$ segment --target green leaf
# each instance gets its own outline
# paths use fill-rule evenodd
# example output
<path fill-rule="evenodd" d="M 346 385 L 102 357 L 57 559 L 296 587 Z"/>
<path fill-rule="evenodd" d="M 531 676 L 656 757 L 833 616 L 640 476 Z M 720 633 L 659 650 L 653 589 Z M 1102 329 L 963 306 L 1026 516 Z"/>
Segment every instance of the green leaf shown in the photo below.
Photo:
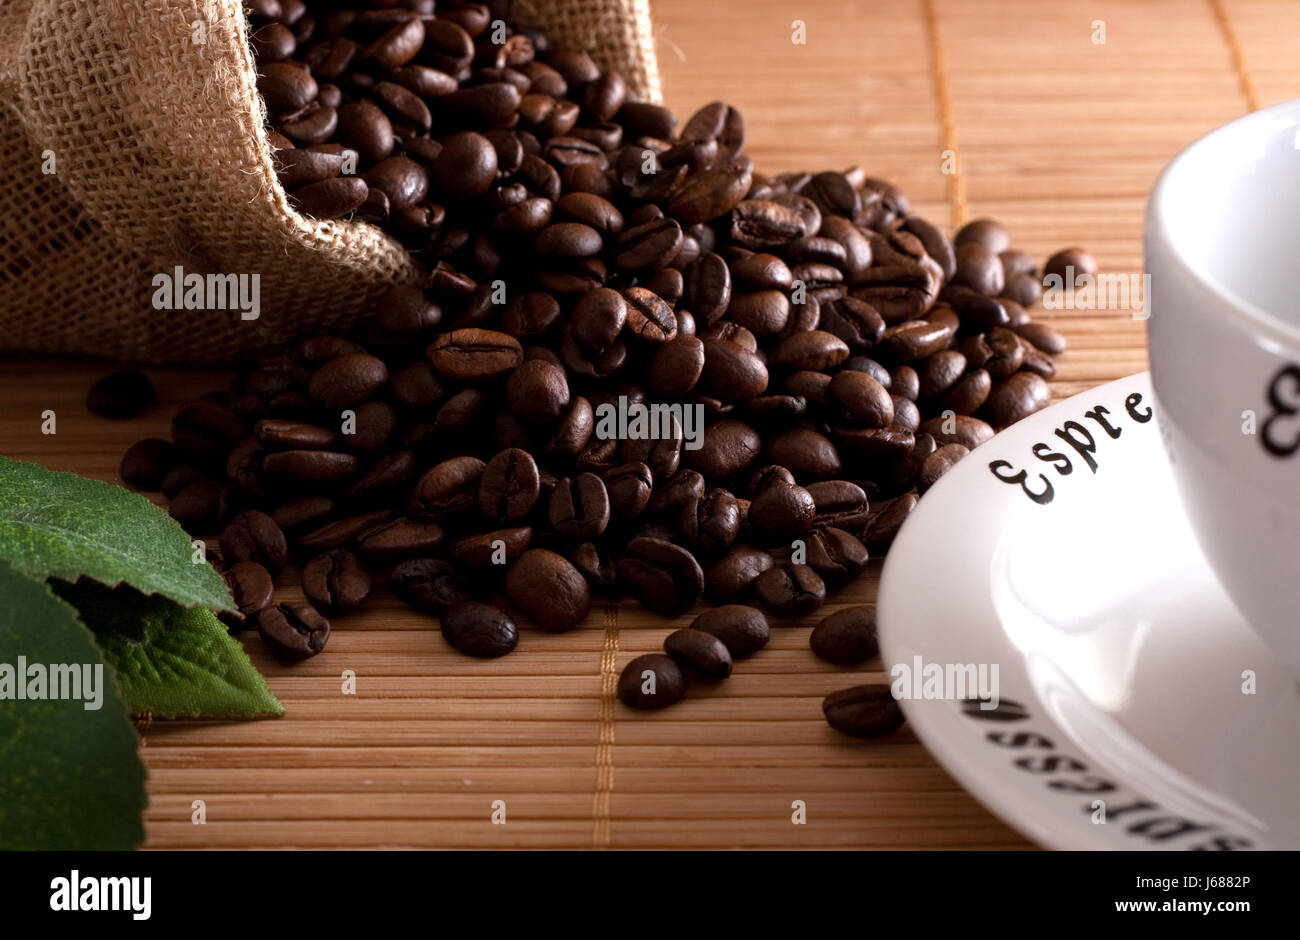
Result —
<path fill-rule="evenodd" d="M 21 573 L 40 581 L 52 577 L 71 582 L 83 576 L 113 587 L 124 582 L 145 594 L 159 594 L 185 607 L 203 606 L 219 610 L 236 609 L 224 582 L 209 564 L 192 564 L 193 549 L 188 536 L 174 520 L 143 497 L 124 488 L 0 456 L 0 559 L 6 559 Z"/>
<path fill-rule="evenodd" d="M 282 715 L 284 711 L 240 645 L 210 611 L 202 608 L 186 609 L 158 596 L 146 596 L 124 585 L 111 589 L 85 580 L 74 584 L 59 583 L 54 586 L 60 596 L 77 607 L 115 671 L 132 713 L 162 718 L 250 718 Z"/>
<path fill-rule="evenodd" d="M 11 566 L 0 560 L 0 673 L 7 664 L 16 672 L 21 655 L 28 665 L 90 665 L 92 678 L 98 666 L 99 709 L 86 710 L 87 699 L 15 699 L 17 677 L 9 673 L 10 688 L 6 691 L 0 675 L 0 850 L 116 850 L 133 848 L 144 839 L 140 815 L 146 803 L 145 772 L 137 753 L 137 740 L 117 687 L 89 633 L 70 606 L 56 598 L 47 585 L 22 576 Z"/>

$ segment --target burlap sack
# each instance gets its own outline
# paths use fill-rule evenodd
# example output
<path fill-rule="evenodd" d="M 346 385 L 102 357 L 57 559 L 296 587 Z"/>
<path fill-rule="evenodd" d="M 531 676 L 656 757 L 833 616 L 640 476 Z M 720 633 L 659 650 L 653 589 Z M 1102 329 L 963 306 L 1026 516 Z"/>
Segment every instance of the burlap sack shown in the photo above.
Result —
<path fill-rule="evenodd" d="M 244 358 L 270 343 L 340 327 L 367 310 L 384 285 L 419 276 L 406 251 L 375 227 L 361 222 L 318 222 L 295 213 L 277 181 L 266 141 L 265 119 L 240 0 L 0 0 L 0 214 L 0 352 L 86 353 L 142 362 L 226 362 Z M 587 49 L 602 65 L 618 67 L 643 99 L 660 100 L 647 0 L 517 0 L 518 19 L 545 28 L 562 43 Z M 260 316 L 243 320 L 238 310 L 156 310 L 154 277 L 180 267 L 187 274 L 259 274 Z"/>

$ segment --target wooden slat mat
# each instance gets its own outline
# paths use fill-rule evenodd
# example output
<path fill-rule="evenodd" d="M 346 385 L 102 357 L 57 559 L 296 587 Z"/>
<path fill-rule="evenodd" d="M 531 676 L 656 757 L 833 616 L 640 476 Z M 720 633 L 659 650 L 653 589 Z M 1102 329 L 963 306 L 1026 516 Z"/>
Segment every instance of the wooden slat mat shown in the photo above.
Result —
<path fill-rule="evenodd" d="M 807 628 L 778 626 L 769 649 L 739 665 L 735 677 L 659 714 L 634 714 L 612 700 L 613 678 L 630 657 L 656 648 L 674 625 L 630 605 L 595 609 L 586 628 L 559 636 L 528 630 L 512 656 L 484 663 L 449 652 L 431 621 L 385 598 L 361 615 L 340 618 L 326 654 L 292 669 L 275 665 L 252 636 L 246 646 L 289 711 L 280 721 L 234 724 L 152 724 L 143 737 L 152 803 L 146 815 L 149 847 L 1025 847 L 1025 841 L 987 813 L 940 769 L 908 729 L 880 742 L 854 742 L 836 735 L 821 721 L 820 700 L 830 690 L 883 676 L 879 669 L 841 669 L 819 662 L 807 649 Z M 1252 95 L 1265 105 L 1300 94 L 1300 6 L 1287 2 L 920 0 L 893 2 L 654 0 L 667 100 L 682 114 L 719 97 L 745 112 L 753 158 L 766 172 L 861 165 L 905 188 L 919 212 L 945 225 L 988 214 L 1006 222 L 1018 246 L 1041 258 L 1065 244 L 1086 244 L 1108 271 L 1140 272 L 1144 197 L 1164 163 L 1195 136 L 1248 110 Z M 0 363 L 0 453 L 113 480 L 121 450 L 138 437 L 164 433 L 172 405 L 225 381 L 221 374 L 152 369 L 162 401 L 147 417 L 121 425 L 89 418 L 82 406 L 85 390 L 102 367 L 63 361 Z M 1058 312 L 1053 319 L 1073 342 L 1052 389 L 1058 398 L 1145 368 L 1144 331 L 1130 310 Z M 873 600 L 879 569 L 826 608 Z M 58 435 L 40 435 L 40 413 L 50 407 L 58 413 Z M 940 173 L 944 149 L 955 150 L 959 179 Z M 357 672 L 357 696 L 339 694 L 344 669 Z M 207 802 L 207 825 L 189 822 L 195 799 Z M 790 822 L 794 800 L 806 803 L 806 826 Z M 805 23 L 806 45 L 791 42 L 796 17 Z M 497 800 L 507 807 L 504 826 L 490 821 Z"/>

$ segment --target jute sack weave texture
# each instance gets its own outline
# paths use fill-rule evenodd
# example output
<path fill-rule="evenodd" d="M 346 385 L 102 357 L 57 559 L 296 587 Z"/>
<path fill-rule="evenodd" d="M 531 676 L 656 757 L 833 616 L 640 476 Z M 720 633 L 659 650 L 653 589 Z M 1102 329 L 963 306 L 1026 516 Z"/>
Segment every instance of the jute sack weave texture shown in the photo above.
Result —
<path fill-rule="evenodd" d="M 8 179 L 0 191 L 0 352 L 83 353 L 141 362 L 213 363 L 242 360 L 269 344 L 342 327 L 367 311 L 386 284 L 420 277 L 406 250 L 374 226 L 359 222 L 313 220 L 294 212 L 276 178 L 240 0 L 0 0 L 0 156 Z M 602 65 L 619 68 L 642 98 L 660 100 L 647 0 L 528 0 L 515 11 L 523 22 L 547 28 L 563 44 L 587 49 Z M 238 310 L 155 310 L 154 277 L 180 269 L 186 274 L 259 275 L 260 317 L 245 321 Z"/>

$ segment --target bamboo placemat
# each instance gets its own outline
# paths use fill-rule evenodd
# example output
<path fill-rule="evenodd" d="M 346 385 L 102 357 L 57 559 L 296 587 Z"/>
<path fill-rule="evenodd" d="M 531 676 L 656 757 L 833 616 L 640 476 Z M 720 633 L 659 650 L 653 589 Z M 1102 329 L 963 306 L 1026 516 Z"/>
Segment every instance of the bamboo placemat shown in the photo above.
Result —
<path fill-rule="evenodd" d="M 770 647 L 740 664 L 733 678 L 658 714 L 633 713 L 612 700 L 613 679 L 630 657 L 656 649 L 674 625 L 630 605 L 595 608 L 586 628 L 558 636 L 527 630 L 513 656 L 484 663 L 448 651 L 433 621 L 383 597 L 362 615 L 340 618 L 325 654 L 294 668 L 278 667 L 251 635 L 245 645 L 289 711 L 282 720 L 253 723 L 155 723 L 145 730 L 143 754 L 149 770 L 148 847 L 1025 847 L 1023 839 L 987 813 L 942 771 L 907 728 L 886 741 L 856 742 L 836 735 L 822 721 L 819 701 L 832 689 L 885 677 L 879 669 L 840 669 L 816 660 L 807 649 L 807 628 L 777 626 Z M 1069 243 L 1089 246 L 1107 272 L 1140 272 L 1143 200 L 1160 169 L 1184 144 L 1256 103 L 1269 104 L 1300 94 L 1300 8 L 1290 2 L 919 0 L 896 2 L 653 0 L 667 100 L 683 115 L 718 97 L 743 109 L 751 152 L 762 170 L 842 168 L 855 162 L 905 188 L 919 212 L 940 223 L 988 215 L 1004 221 L 1018 246 L 1040 258 Z M 122 424 L 92 418 L 83 411 L 84 391 L 104 369 L 95 363 L 0 361 L 0 453 L 113 481 L 123 448 L 140 437 L 163 434 L 173 405 L 227 380 L 221 373 L 152 369 L 161 402 L 147 417 Z M 1144 332 L 1129 310 L 1058 312 L 1053 319 L 1072 341 L 1052 390 L 1060 398 L 1145 368 Z M 879 568 L 825 609 L 874 599 Z M 39 433 L 45 408 L 58 414 L 57 435 Z M 357 695 L 341 695 L 343 670 L 355 671 Z M 940 173 L 945 150 L 955 152 L 957 175 Z M 191 823 L 194 800 L 206 803 L 206 825 Z M 796 800 L 806 805 L 806 825 L 791 823 Z M 505 825 L 492 823 L 495 801 L 504 803 Z M 807 43 L 792 42 L 799 20 Z"/>

